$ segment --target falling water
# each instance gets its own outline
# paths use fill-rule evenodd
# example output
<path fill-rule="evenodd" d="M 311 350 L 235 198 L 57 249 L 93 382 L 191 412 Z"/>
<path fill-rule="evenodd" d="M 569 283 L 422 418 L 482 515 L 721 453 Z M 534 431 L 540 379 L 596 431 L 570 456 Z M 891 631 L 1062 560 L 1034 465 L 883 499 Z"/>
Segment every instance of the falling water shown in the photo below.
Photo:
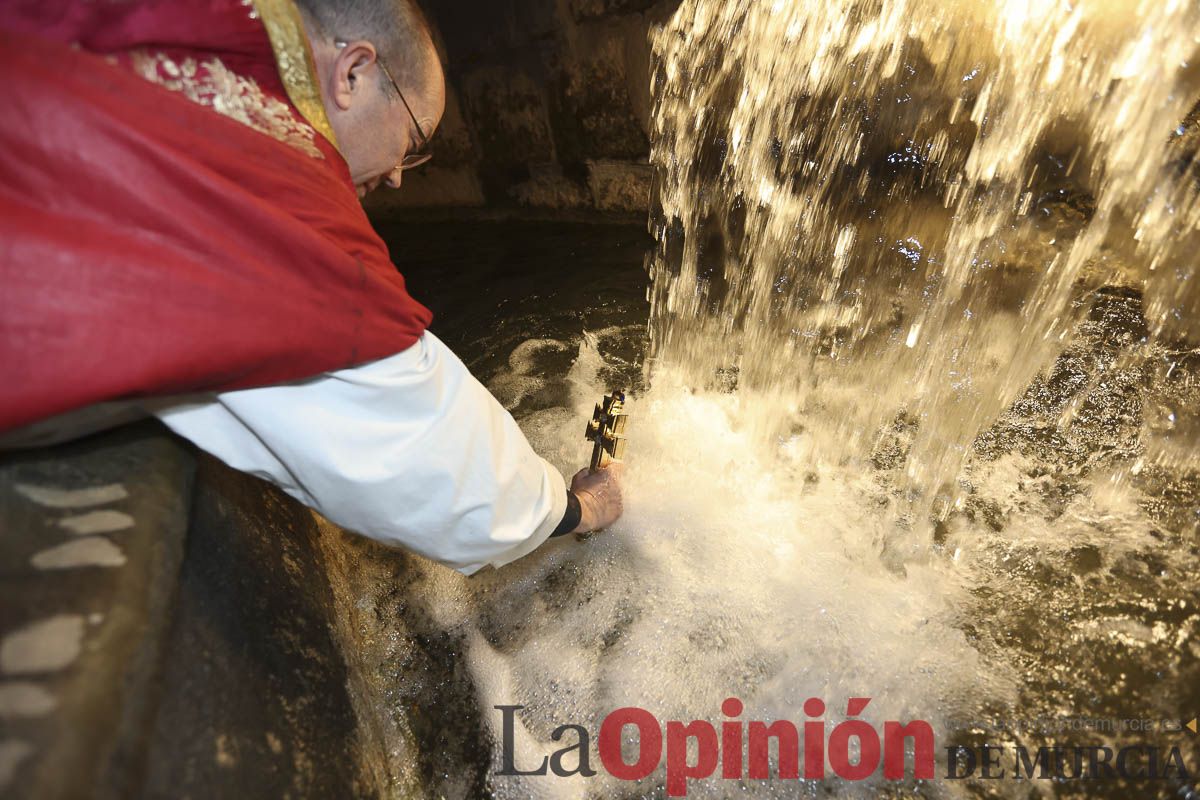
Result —
<path fill-rule="evenodd" d="M 657 369 L 680 371 L 692 386 L 732 385 L 752 396 L 744 423 L 787 443 L 800 431 L 820 431 L 813 460 L 867 459 L 893 421 L 913 431 L 905 466 L 907 483 L 941 518 L 961 493 L 955 483 L 973 442 L 1061 352 L 1088 304 L 1086 290 L 1112 283 L 1145 292 L 1147 320 L 1166 372 L 1200 342 L 1200 278 L 1195 257 L 1200 238 L 1194 134 L 1183 121 L 1200 93 L 1200 4 L 1184 0 L 953 0 L 753 0 L 746 2 L 687 0 L 655 38 L 653 161 L 660 170 L 651 327 Z M 1150 448 L 1151 458 L 1178 465 L 1193 460 L 1200 430 L 1193 412 L 1177 407 Z"/>
<path fill-rule="evenodd" d="M 651 271 L 651 369 L 634 364 L 644 329 L 636 309 L 614 302 L 609 269 L 595 263 L 565 276 L 556 257 L 527 293 L 529 316 L 477 331 L 484 380 L 517 416 L 536 448 L 569 475 L 586 455 L 580 428 L 602 390 L 648 375 L 632 398 L 625 517 L 585 543 L 558 538 L 507 568 L 467 579 L 413 558 L 394 570 L 379 558 L 361 562 L 382 573 L 345 591 L 360 634 L 353 652 L 369 664 L 392 753 L 424 752 L 428 777 L 444 797 L 661 798 L 662 769 L 643 780 L 501 776 L 500 705 L 520 705 L 514 742 L 518 764 L 535 764 L 560 746 L 553 731 L 568 722 L 594 732 L 612 709 L 638 705 L 664 720 L 719 720 L 722 699 L 740 697 L 748 720 L 803 720 L 805 698 L 825 699 L 829 728 L 842 720 L 847 697 L 872 697 L 865 719 L 930 721 L 940 744 L 1180 746 L 1195 765 L 1200 741 L 1181 731 L 1053 728 L 1082 718 L 1180 720 L 1200 709 L 1200 617 L 1194 581 L 1200 570 L 1200 324 L 1200 212 L 1196 192 L 1199 3 L 1173 0 L 1066 2 L 1051 0 L 687 0 L 655 35 L 653 160 L 659 172 Z M 1179 782 L 942 781 L 901 783 L 714 779 L 694 783 L 689 797 L 1107 797 L 1191 796 Z M 538 296 L 557 280 L 601 303 L 590 332 L 548 324 Z"/>

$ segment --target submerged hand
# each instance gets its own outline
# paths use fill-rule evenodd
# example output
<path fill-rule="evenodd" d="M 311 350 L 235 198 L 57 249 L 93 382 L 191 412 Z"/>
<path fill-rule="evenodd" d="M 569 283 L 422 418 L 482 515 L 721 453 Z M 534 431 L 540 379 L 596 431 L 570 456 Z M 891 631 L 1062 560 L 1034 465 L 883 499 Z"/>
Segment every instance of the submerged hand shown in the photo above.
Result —
<path fill-rule="evenodd" d="M 572 533 L 586 533 L 606 528 L 618 519 L 623 511 L 623 503 L 620 479 L 624 469 L 623 464 L 616 463 L 592 472 L 586 468 L 578 472 L 572 479 L 571 490 L 579 500 L 582 513 L 580 523 Z"/>

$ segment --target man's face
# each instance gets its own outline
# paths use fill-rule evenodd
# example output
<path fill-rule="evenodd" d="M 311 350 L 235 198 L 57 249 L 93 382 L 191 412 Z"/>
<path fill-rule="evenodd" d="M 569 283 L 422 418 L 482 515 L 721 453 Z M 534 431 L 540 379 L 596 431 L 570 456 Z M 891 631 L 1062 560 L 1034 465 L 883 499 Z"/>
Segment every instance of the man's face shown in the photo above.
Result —
<path fill-rule="evenodd" d="M 444 112 L 444 79 L 435 54 L 431 53 L 430 65 L 422 79 L 396 84 L 404 99 L 396 93 L 386 65 L 381 63 L 373 45 L 366 41 L 339 42 L 314 47 L 319 79 L 328 117 L 360 198 L 384 182 L 396 189 L 401 185 L 404 158 L 415 154 L 426 144 L 421 135 L 432 136 Z"/>

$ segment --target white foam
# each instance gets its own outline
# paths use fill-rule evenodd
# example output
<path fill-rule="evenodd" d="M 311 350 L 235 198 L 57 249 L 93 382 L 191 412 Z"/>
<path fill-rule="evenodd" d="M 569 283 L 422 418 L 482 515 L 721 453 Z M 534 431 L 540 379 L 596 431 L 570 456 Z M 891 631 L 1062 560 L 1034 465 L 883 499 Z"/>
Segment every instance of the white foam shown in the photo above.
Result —
<path fill-rule="evenodd" d="M 873 721 L 922 719 L 935 723 L 977 707 L 983 697 L 1010 698 L 1013 684 L 1004 667 L 985 664 L 960 631 L 957 614 L 969 579 L 962 567 L 897 541 L 887 496 L 872 480 L 844 466 L 824 468 L 817 474 L 788 461 L 787 450 L 764 450 L 744 428 L 737 395 L 694 393 L 664 377 L 646 396 L 632 398 L 625 515 L 612 529 L 583 542 L 553 542 L 501 572 L 466 581 L 445 571 L 432 572 L 430 605 L 438 624 L 461 630 L 483 717 L 495 729 L 502 721 L 496 705 L 523 705 L 517 737 L 518 765 L 534 765 L 561 746 L 549 737 L 554 728 L 565 723 L 583 724 L 595 737 L 605 714 L 623 706 L 639 706 L 666 720 L 721 719 L 720 703 L 731 695 L 745 701 L 744 720 L 805 719 L 800 705 L 811 696 L 827 701 L 829 728 L 842 718 L 848 697 L 873 698 L 865 717 Z M 574 408 L 541 411 L 523 421 L 536 448 L 569 473 L 588 455 L 581 424 L 605 387 L 593 383 L 602 360 L 585 346 L 573 370 Z M 504 778 L 494 773 L 491 781 L 498 797 L 579 797 L 568 778 Z M 602 771 L 587 784 L 594 796 L 606 796 L 622 785 Z M 724 796 L 726 781 L 697 782 L 689 796 Z M 762 792 L 795 792 L 795 783 L 777 781 L 757 788 Z"/>

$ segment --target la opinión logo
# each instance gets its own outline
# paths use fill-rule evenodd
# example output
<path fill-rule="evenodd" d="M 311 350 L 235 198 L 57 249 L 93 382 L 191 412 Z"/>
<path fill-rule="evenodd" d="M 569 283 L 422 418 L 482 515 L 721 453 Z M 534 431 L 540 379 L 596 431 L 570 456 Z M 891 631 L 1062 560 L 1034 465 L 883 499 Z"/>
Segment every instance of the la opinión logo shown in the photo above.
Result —
<path fill-rule="evenodd" d="M 836 777 L 857 782 L 875 775 L 882 763 L 883 778 L 896 781 L 906 778 L 906 753 L 912 750 L 912 778 L 932 779 L 935 771 L 935 737 L 931 725 L 924 721 L 884 721 L 882 736 L 868 721 L 856 719 L 867 707 L 871 698 L 849 698 L 844 721 L 832 727 L 827 738 L 824 716 L 826 705 L 820 698 L 809 698 L 802 707 L 807 717 L 799 729 L 793 721 L 741 721 L 744 705 L 738 698 L 729 697 L 720 706 L 725 718 L 718 727 L 705 720 L 660 722 L 650 711 L 635 707 L 620 708 L 608 714 L 601 723 L 596 748 L 603 770 L 619 780 L 636 781 L 649 777 L 665 762 L 667 796 L 686 797 L 690 780 L 710 779 L 719 768 L 721 779 L 800 779 L 802 754 L 804 779 L 826 778 L 826 762 Z M 583 725 L 560 724 L 550 737 L 565 744 L 531 768 L 520 769 L 514 760 L 515 715 L 524 705 L 496 705 L 502 716 L 502 767 L 498 776 L 593 776 L 598 774 L 591 764 L 591 734 Z M 638 738 L 637 757 L 627 761 L 621 744 L 627 728 L 635 728 Z M 777 747 L 777 775 L 771 776 L 770 743 Z"/>

